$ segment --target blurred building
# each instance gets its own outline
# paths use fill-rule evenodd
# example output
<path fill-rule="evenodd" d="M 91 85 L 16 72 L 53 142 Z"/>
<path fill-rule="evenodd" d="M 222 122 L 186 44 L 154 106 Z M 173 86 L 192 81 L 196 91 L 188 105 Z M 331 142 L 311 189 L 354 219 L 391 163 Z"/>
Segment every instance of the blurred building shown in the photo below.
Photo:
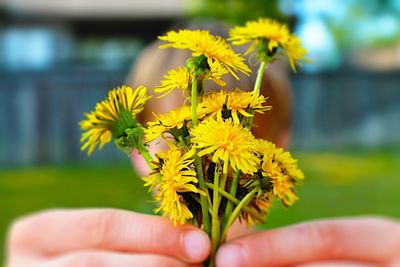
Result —
<path fill-rule="evenodd" d="M 89 111 L 95 103 L 103 98 L 108 90 L 123 83 L 136 57 L 147 43 L 153 40 L 177 20 L 184 17 L 187 1 L 179 0 L 151 0 L 143 1 L 121 0 L 112 1 L 98 0 L 75 0 L 63 1 L 41 0 L 0 0 L 0 166 L 86 161 L 97 161 L 107 159 L 120 159 L 124 156 L 110 146 L 105 153 L 96 153 L 89 159 L 79 149 L 80 130 L 77 123 L 83 118 L 83 113 Z M 400 146 L 400 62 L 400 31 L 399 20 L 394 22 L 383 10 L 371 15 L 370 19 L 382 18 L 386 35 L 376 33 L 377 29 L 372 29 L 368 35 L 368 19 L 362 18 L 347 24 L 347 34 L 358 33 L 356 43 L 366 44 L 369 36 L 378 36 L 381 41 L 377 47 L 353 44 L 344 48 L 343 35 L 335 35 L 334 29 L 341 29 L 332 18 L 344 18 L 347 11 L 343 9 L 343 2 L 334 14 L 329 13 L 332 9 L 323 8 L 328 2 L 333 5 L 335 1 L 321 1 L 324 5 L 311 5 L 309 0 L 291 1 L 279 1 L 282 10 L 296 17 L 296 30 L 309 50 L 313 64 L 304 67 L 298 75 L 292 77 L 295 100 L 295 123 L 292 146 L 297 149 L 321 149 L 365 147 Z M 391 11 L 400 14 L 400 8 L 395 9 L 398 1 L 389 1 Z M 394 34 L 394 42 L 387 42 L 389 34 Z M 376 1 L 367 1 L 372 8 Z M 361 27 L 367 27 L 361 35 Z M 357 1 L 348 2 L 349 7 Z"/>
<path fill-rule="evenodd" d="M 181 1 L 162 1 L 158 0 L 140 1 L 98 1 L 94 0 L 86 1 L 13 0 L 0 2 L 0 128 L 0 165 L 4 166 L 75 161 L 82 159 L 88 160 L 98 160 L 100 156 L 89 159 L 80 151 L 78 122 L 83 118 L 83 113 L 89 111 L 95 103 L 103 98 L 108 90 L 123 83 L 137 55 L 148 42 L 154 39 L 183 14 Z M 110 151 L 103 158 L 121 158 L 121 154 Z"/>

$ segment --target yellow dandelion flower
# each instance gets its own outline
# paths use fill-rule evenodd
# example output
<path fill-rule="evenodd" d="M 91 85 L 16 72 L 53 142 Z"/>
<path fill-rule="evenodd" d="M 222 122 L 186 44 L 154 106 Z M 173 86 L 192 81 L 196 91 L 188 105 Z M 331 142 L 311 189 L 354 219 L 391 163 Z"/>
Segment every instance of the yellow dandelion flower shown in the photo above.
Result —
<path fill-rule="evenodd" d="M 164 77 L 164 80 L 161 81 L 161 85 L 155 88 L 155 92 L 164 94 L 159 97 L 162 97 L 170 93 L 172 90 L 177 89 L 181 89 L 185 92 L 188 88 L 190 83 L 190 77 L 189 73 L 186 68 L 180 67 L 177 69 L 173 69 L 168 72 Z"/>
<path fill-rule="evenodd" d="M 287 55 L 292 69 L 296 73 L 296 65 L 300 65 L 300 61 L 310 61 L 304 56 L 307 54 L 307 50 L 301 46 L 301 42 L 295 35 L 291 34 L 287 26 L 274 20 L 265 18 L 261 18 L 256 21 L 250 21 L 245 24 L 245 26 L 238 26 L 231 29 L 229 40 L 235 45 L 241 45 L 251 43 L 251 44 L 245 54 L 248 54 L 258 47 L 259 56 L 262 61 L 270 61 L 272 56 L 274 55 L 278 48 L 283 49 Z"/>
<path fill-rule="evenodd" d="M 166 113 L 157 115 L 155 113 L 156 120 L 147 123 L 147 127 L 144 131 L 146 141 L 148 142 L 152 141 L 161 136 L 165 133 L 169 132 L 174 129 L 178 130 L 183 128 L 186 122 L 191 122 L 192 117 L 191 108 L 190 106 L 181 106 Z M 201 115 L 199 111 L 198 117 L 201 118 L 202 114 Z"/>
<path fill-rule="evenodd" d="M 202 79 L 207 79 L 211 80 L 217 84 L 221 86 L 225 86 L 226 84 L 222 79 L 223 76 L 228 73 L 228 70 L 220 65 L 219 63 L 214 61 L 214 62 L 209 63 L 210 69 L 209 71 L 205 73 L 204 77 L 199 77 Z"/>
<path fill-rule="evenodd" d="M 298 197 L 295 190 L 295 185 L 292 179 L 287 175 L 281 175 L 283 176 L 278 176 L 272 181 L 273 185 L 273 192 L 282 202 L 286 207 L 293 205 L 298 199 Z"/>
<path fill-rule="evenodd" d="M 190 73 L 187 68 L 179 67 L 180 68 L 170 70 L 164 77 L 164 80 L 161 81 L 161 85 L 155 88 L 155 92 L 159 93 L 163 93 L 159 98 L 166 96 L 168 94 L 175 89 L 180 89 L 184 92 L 190 91 L 189 87 L 191 83 L 191 77 Z M 221 68 L 220 64 L 213 63 L 210 66 L 210 70 L 203 74 L 203 76 L 198 78 L 204 79 L 208 79 L 213 81 L 220 86 L 224 86 L 226 83 L 220 79 L 228 72 L 225 68 Z"/>
<path fill-rule="evenodd" d="M 226 108 L 230 110 L 232 118 L 235 123 L 239 124 L 240 122 L 238 115 L 240 114 L 245 117 L 250 117 L 254 116 L 248 111 L 252 111 L 262 113 L 267 110 L 269 110 L 273 107 L 262 105 L 266 102 L 266 98 L 262 95 L 256 94 L 253 92 L 246 92 L 241 90 L 238 88 L 231 91 L 227 91 L 223 90 L 209 94 L 203 97 L 203 101 L 199 104 L 202 113 L 212 117 L 216 118 L 221 121 L 223 108 L 226 104 Z"/>
<path fill-rule="evenodd" d="M 285 50 L 291 66 L 292 70 L 296 73 L 296 67 L 297 65 L 301 65 L 300 61 L 310 62 L 310 61 L 307 57 L 306 59 L 307 50 L 301 46 L 301 42 L 300 39 L 293 35 L 291 35 L 288 41 L 284 44 L 283 45 L 283 49 Z"/>
<path fill-rule="evenodd" d="M 251 42 L 253 42 L 246 53 L 247 54 L 253 51 L 259 44 L 263 40 L 268 41 L 268 47 L 267 47 L 270 52 L 286 43 L 288 40 L 290 35 L 290 31 L 286 25 L 272 19 L 264 18 L 260 18 L 256 21 L 250 21 L 245 24 L 245 26 L 236 26 L 230 30 L 230 36 L 229 40 L 235 45 L 242 45 Z"/>
<path fill-rule="evenodd" d="M 251 202 L 247 205 L 252 208 L 259 214 L 264 218 L 268 215 L 272 207 L 273 203 L 274 196 L 271 190 L 251 200 Z M 260 219 L 245 211 L 242 212 L 240 219 L 244 220 L 249 226 L 258 224 L 262 224 L 266 222 L 264 221 L 260 221 Z"/>
<path fill-rule="evenodd" d="M 187 49 L 191 50 L 194 57 L 198 57 L 203 55 L 207 58 L 207 62 L 209 66 L 216 63 L 219 64 L 230 72 L 234 77 L 239 78 L 234 72 L 240 71 L 248 75 L 251 71 L 248 66 L 244 62 L 244 58 L 235 52 L 225 40 L 221 37 L 210 34 L 209 31 L 203 30 L 188 30 L 185 29 L 177 31 L 170 31 L 165 35 L 158 38 L 169 43 L 160 46 L 160 48 L 168 48 L 170 47 L 178 49 Z"/>
<path fill-rule="evenodd" d="M 271 179 L 273 193 L 280 199 L 285 206 L 290 206 L 296 202 L 298 198 L 295 189 L 295 185 L 301 183 L 304 179 L 304 173 L 297 167 L 297 160 L 293 158 L 289 152 L 285 151 L 281 148 L 277 148 L 273 143 L 263 140 L 257 140 L 259 152 L 263 157 L 261 168 L 263 174 Z"/>
<path fill-rule="evenodd" d="M 192 139 L 191 140 L 196 148 L 203 149 L 199 152 L 199 156 L 212 155 L 212 161 L 216 163 L 221 161 L 225 164 L 223 170 L 226 174 L 228 170 L 228 166 L 231 166 L 233 170 L 239 170 L 247 174 L 251 174 L 257 171 L 257 166 L 259 163 L 259 159 L 253 152 L 255 148 L 255 139 L 250 130 L 238 124 L 236 124 L 230 119 L 221 122 L 211 118 L 201 122 L 198 126 L 191 130 Z"/>
<path fill-rule="evenodd" d="M 147 95 L 147 90 L 145 87 L 141 86 L 134 90 L 128 86 L 123 86 L 112 90 L 108 93 L 108 97 L 104 100 L 96 104 L 95 110 L 89 113 L 85 113 L 86 119 L 80 122 L 81 129 L 85 131 L 81 137 L 82 146 L 81 149 L 84 150 L 88 149 L 89 156 L 93 152 L 97 145 L 99 145 L 100 149 L 106 144 L 110 142 L 113 136 L 116 138 L 121 137 L 126 129 L 131 128 L 136 126 L 135 116 L 142 111 L 146 102 L 151 97 Z"/>
<path fill-rule="evenodd" d="M 294 181 L 301 182 L 305 179 L 304 174 L 298 167 L 297 160 L 293 158 L 290 152 L 286 151 L 285 151 L 281 148 L 277 148 L 275 151 L 275 161 L 276 161 L 280 164 L 282 171 L 283 172 L 292 178 Z"/>
<path fill-rule="evenodd" d="M 187 192 L 196 193 L 200 193 L 196 186 L 197 182 L 196 173 L 192 167 L 193 159 L 193 151 L 187 152 L 175 146 L 172 145 L 167 151 L 158 153 L 156 156 L 157 160 L 153 162 L 153 170 L 147 178 L 143 178 L 146 182 L 145 186 L 149 187 L 149 190 L 153 190 L 157 186 L 157 192 L 155 196 L 155 200 L 160 203 L 160 207 L 156 209 L 156 212 L 161 212 L 167 217 L 173 221 L 176 226 L 177 222 L 182 224 L 193 217 L 193 215 L 189 209 L 188 204 L 185 200 L 182 194 Z"/>

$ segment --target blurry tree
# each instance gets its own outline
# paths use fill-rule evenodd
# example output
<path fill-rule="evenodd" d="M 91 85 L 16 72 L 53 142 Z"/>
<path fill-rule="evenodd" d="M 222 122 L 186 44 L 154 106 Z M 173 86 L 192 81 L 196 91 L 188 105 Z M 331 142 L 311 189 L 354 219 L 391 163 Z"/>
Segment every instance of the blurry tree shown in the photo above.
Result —
<path fill-rule="evenodd" d="M 254 20 L 260 17 L 269 17 L 291 24 L 290 17 L 289 17 L 281 12 L 279 6 L 279 0 L 207 0 L 189 0 L 189 6 L 188 16 L 191 17 L 210 18 L 225 21 L 234 24 L 242 24 L 249 20 Z"/>
<path fill-rule="evenodd" d="M 340 0 L 327 0 L 323 1 L 301 0 L 282 0 L 282 6 L 288 6 L 292 8 L 288 12 L 297 17 L 301 23 L 315 19 L 322 21 L 326 24 L 334 36 L 337 44 L 341 49 L 346 49 L 363 46 L 364 47 L 380 47 L 400 43 L 400 0 L 351 0 L 344 2 Z"/>
<path fill-rule="evenodd" d="M 334 0 L 317 1 L 313 0 L 279 0 L 282 12 L 296 18 L 296 24 L 295 31 L 302 40 L 304 45 L 309 51 L 309 56 L 313 63 L 305 66 L 304 70 L 310 71 L 335 70 L 346 64 L 360 66 L 371 69 L 390 69 L 399 68 L 400 62 L 395 56 L 400 48 L 400 0 L 350 0 L 346 1 Z"/>

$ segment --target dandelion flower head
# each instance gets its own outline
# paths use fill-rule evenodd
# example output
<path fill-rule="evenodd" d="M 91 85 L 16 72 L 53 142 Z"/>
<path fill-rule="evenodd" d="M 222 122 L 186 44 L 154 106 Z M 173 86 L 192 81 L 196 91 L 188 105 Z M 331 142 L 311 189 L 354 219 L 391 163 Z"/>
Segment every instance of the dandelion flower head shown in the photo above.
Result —
<path fill-rule="evenodd" d="M 128 86 L 123 86 L 110 91 L 106 99 L 96 104 L 95 110 L 89 113 L 85 113 L 86 119 L 81 121 L 80 124 L 81 129 L 85 131 L 81 137 L 82 146 L 81 149 L 84 150 L 88 149 L 89 156 L 93 152 L 97 145 L 99 145 L 100 149 L 106 144 L 110 142 L 113 136 L 117 138 L 123 135 L 125 130 L 136 125 L 135 116 L 142 111 L 146 102 L 151 97 L 147 95 L 147 90 L 145 87 L 141 86 L 134 90 Z"/>
<path fill-rule="evenodd" d="M 261 164 L 261 168 L 263 175 L 269 177 L 271 181 L 274 194 L 280 199 L 285 206 L 291 206 L 296 202 L 298 198 L 295 190 L 295 186 L 304 180 L 304 173 L 297 167 L 297 160 L 292 157 L 291 153 L 275 146 L 273 143 L 263 140 L 258 140 L 258 146 L 260 153 L 264 156 Z"/>
<path fill-rule="evenodd" d="M 271 210 L 273 203 L 274 196 L 272 192 L 273 191 L 269 191 L 259 196 L 258 196 L 251 200 L 250 204 L 249 202 L 249 207 L 253 208 L 260 216 L 261 217 L 265 218 Z M 265 222 L 266 221 L 261 221 L 250 213 L 244 211 L 239 219 L 243 219 L 249 226 L 257 224 L 264 224 Z"/>
<path fill-rule="evenodd" d="M 296 73 L 296 66 L 300 64 L 301 61 L 309 61 L 306 57 L 307 50 L 301 46 L 300 40 L 293 34 L 289 30 L 286 24 L 281 23 L 275 20 L 266 18 L 260 18 L 255 21 L 250 21 L 245 24 L 245 26 L 237 26 L 231 29 L 229 40 L 235 45 L 241 45 L 251 43 L 245 54 L 251 53 L 254 49 L 258 48 L 260 60 L 265 61 L 271 61 L 273 56 L 278 51 L 278 47 L 284 50 L 289 60 L 292 69 Z"/>
<path fill-rule="evenodd" d="M 167 217 L 173 221 L 176 226 L 177 222 L 182 224 L 193 217 L 193 216 L 182 194 L 187 192 L 196 193 L 201 193 L 196 185 L 198 181 L 196 177 L 196 173 L 192 167 L 193 160 L 192 157 L 193 152 L 187 152 L 183 149 L 173 145 L 171 145 L 167 151 L 158 153 L 156 156 L 157 160 L 153 162 L 153 170 L 147 178 L 143 178 L 146 183 L 145 185 L 151 190 L 156 188 L 157 192 L 155 196 L 155 200 L 160 203 L 160 207 L 156 209 L 156 212 L 162 212 L 163 216 Z"/>
<path fill-rule="evenodd" d="M 259 163 L 259 158 L 254 154 L 255 146 L 255 139 L 250 130 L 238 124 L 236 124 L 230 119 L 223 121 L 218 121 L 212 118 L 203 121 L 191 131 L 192 137 L 190 142 L 193 142 L 195 147 L 200 148 L 199 156 L 212 155 L 212 161 L 216 163 L 222 161 L 224 165 L 223 172 L 227 173 L 229 165 L 235 170 L 240 170 L 244 173 L 251 174 L 257 171 L 257 166 Z"/>
<path fill-rule="evenodd" d="M 178 130 L 184 128 L 185 124 L 191 122 L 192 117 L 191 108 L 192 107 L 184 105 L 169 111 L 167 113 L 158 115 L 154 114 L 156 120 L 147 123 L 147 127 L 144 131 L 147 143 L 148 142 L 152 141 L 161 136 L 165 133 L 169 132 L 174 129 Z M 200 113 L 198 117 L 201 117 Z"/>
<path fill-rule="evenodd" d="M 182 89 L 182 91 L 186 91 L 188 89 L 190 82 L 190 76 L 186 68 L 180 67 L 179 68 L 170 70 L 164 77 L 164 80 L 161 81 L 161 85 L 155 88 L 155 92 L 164 94 L 159 97 L 162 97 L 168 94 L 175 89 Z"/>
<path fill-rule="evenodd" d="M 235 52 L 225 40 L 221 37 L 210 34 L 209 31 L 203 30 L 189 30 L 184 29 L 177 31 L 170 31 L 166 35 L 158 37 L 159 39 L 168 43 L 160 45 L 160 48 L 166 48 L 187 49 L 192 51 L 192 56 L 195 57 L 205 56 L 207 59 L 208 67 L 216 63 L 231 73 L 234 77 L 239 78 L 234 72 L 240 71 L 248 75 L 251 71 L 248 66 L 244 62 L 244 58 Z"/>
<path fill-rule="evenodd" d="M 271 51 L 276 48 L 286 43 L 290 36 L 290 32 L 286 25 L 271 19 L 261 18 L 256 21 L 250 21 L 245 24 L 245 26 L 237 26 L 231 29 L 229 41 L 230 39 L 234 45 L 242 45 L 247 43 L 252 42 L 250 49 L 245 53 L 248 53 L 255 49 L 258 44 L 261 40 L 266 40 L 268 43 L 268 50 Z"/>
<path fill-rule="evenodd" d="M 237 88 L 237 89 L 229 91 L 223 90 L 216 92 L 211 93 L 205 96 L 200 104 L 201 112 L 203 112 L 208 116 L 216 118 L 221 121 L 223 108 L 227 108 L 231 113 L 232 118 L 235 123 L 240 123 L 239 114 L 245 117 L 250 117 L 254 116 L 248 112 L 251 111 L 262 113 L 267 110 L 269 110 L 273 107 L 264 105 L 267 99 L 262 95 L 244 91 Z"/>
<path fill-rule="evenodd" d="M 307 51 L 303 46 L 302 48 L 301 42 L 299 38 L 293 35 L 289 38 L 289 39 L 287 43 L 283 45 L 284 50 L 285 50 L 289 60 L 291 67 L 295 73 L 296 71 L 296 66 L 301 65 L 301 62 L 304 61 L 308 63 L 311 61 L 306 57 Z"/>
<path fill-rule="evenodd" d="M 190 73 L 188 69 L 181 67 L 176 68 L 178 69 L 173 69 L 169 71 L 164 77 L 160 85 L 155 88 L 155 93 L 163 93 L 159 98 L 163 97 L 168 94 L 175 89 L 181 89 L 183 93 L 189 93 L 189 87 L 192 81 Z M 212 80 L 217 84 L 223 87 L 226 83 L 222 80 L 222 76 L 229 72 L 219 64 L 214 62 L 210 64 L 210 68 L 207 72 L 203 74 L 203 77 L 198 78 Z"/>

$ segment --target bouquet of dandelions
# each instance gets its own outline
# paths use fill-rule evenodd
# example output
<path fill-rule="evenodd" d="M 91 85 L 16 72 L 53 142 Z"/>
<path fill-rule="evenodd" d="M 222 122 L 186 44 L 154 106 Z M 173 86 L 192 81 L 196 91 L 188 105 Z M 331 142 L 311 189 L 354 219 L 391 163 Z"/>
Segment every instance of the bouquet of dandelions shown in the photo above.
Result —
<path fill-rule="evenodd" d="M 98 144 L 101 148 L 114 138 L 115 145 L 129 155 L 136 149 L 146 160 L 151 169 L 149 176 L 143 179 L 146 187 L 155 192 L 155 200 L 160 204 L 156 210 L 177 224 L 190 223 L 201 228 L 209 235 L 212 242 L 212 254 L 206 265 L 213 266 L 213 259 L 217 249 L 226 239 L 228 230 L 237 219 L 244 221 L 249 225 L 262 224 L 272 205 L 274 198 L 278 198 L 285 206 L 291 206 L 298 198 L 294 187 L 303 181 L 304 176 L 289 152 L 277 147 L 269 141 L 255 138 L 251 132 L 253 117 L 256 112 L 261 113 L 271 109 L 266 103 L 267 98 L 259 94 L 264 71 L 267 65 L 278 58 L 281 53 L 286 54 L 293 70 L 305 59 L 306 50 L 301 47 L 300 40 L 289 31 L 287 26 L 271 19 L 261 18 L 256 21 L 249 21 L 243 26 L 231 28 L 229 41 L 234 45 L 251 44 L 245 54 L 255 52 L 260 63 L 254 89 L 250 92 L 239 89 L 225 90 L 223 76 L 229 73 L 238 79 L 236 72 L 240 71 L 250 76 L 250 68 L 244 63 L 245 59 L 234 51 L 225 39 L 215 36 L 204 30 L 188 30 L 172 31 L 158 38 L 166 43 L 159 48 L 190 49 L 193 55 L 188 59 L 185 66 L 169 71 L 154 92 L 165 95 L 178 88 L 182 89 L 190 103 L 163 114 L 156 115 L 154 121 L 141 125 L 136 119 L 137 114 L 142 111 L 146 102 L 151 97 L 146 94 L 146 88 L 142 86 L 135 89 L 125 86 L 110 91 L 106 99 L 96 105 L 95 110 L 85 115 L 86 119 L 81 122 L 83 150 L 87 150 L 90 155 Z M 148 143 L 160 137 L 165 140 L 169 148 L 165 151 L 160 151 L 153 157 L 148 151 Z M 221 87 L 220 91 L 205 93 L 202 85 L 204 80 L 211 80 Z"/>

